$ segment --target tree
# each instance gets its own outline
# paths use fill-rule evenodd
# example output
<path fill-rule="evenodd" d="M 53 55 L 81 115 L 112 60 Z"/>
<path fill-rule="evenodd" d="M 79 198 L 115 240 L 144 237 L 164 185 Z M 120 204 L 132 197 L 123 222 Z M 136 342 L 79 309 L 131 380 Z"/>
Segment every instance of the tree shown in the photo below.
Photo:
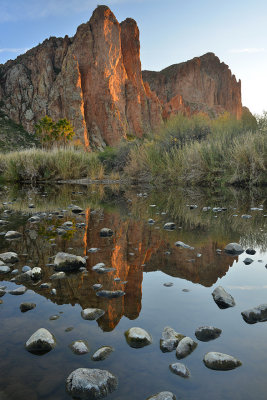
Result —
<path fill-rule="evenodd" d="M 41 119 L 38 124 L 35 125 L 35 131 L 37 135 L 40 139 L 42 146 L 45 147 L 51 148 L 56 142 L 65 144 L 64 146 L 71 140 L 72 140 L 75 134 L 73 127 L 70 121 L 64 118 L 59 120 L 55 123 L 51 118 L 46 115 L 46 116 Z"/>

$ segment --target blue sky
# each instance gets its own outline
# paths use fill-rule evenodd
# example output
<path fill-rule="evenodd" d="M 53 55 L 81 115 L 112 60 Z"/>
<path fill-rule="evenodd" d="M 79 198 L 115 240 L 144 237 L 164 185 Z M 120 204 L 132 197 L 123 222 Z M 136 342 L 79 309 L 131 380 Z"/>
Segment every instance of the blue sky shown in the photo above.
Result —
<path fill-rule="evenodd" d="M 182 62 L 210 51 L 214 52 L 221 60 L 228 64 L 231 70 L 242 83 L 242 94 L 243 104 L 249 107 L 253 113 L 260 113 L 267 108 L 267 0 L 225 0 L 221 1 L 211 0 L 108 0 L 103 3 L 91 0 L 0 0 L 0 63 L 3 63 L 41 42 L 49 36 L 73 36 L 78 25 L 89 20 L 92 13 L 97 4 L 105 4 L 109 6 L 119 21 L 131 16 L 137 21 L 140 31 L 142 69 L 159 70 L 171 64 Z"/>

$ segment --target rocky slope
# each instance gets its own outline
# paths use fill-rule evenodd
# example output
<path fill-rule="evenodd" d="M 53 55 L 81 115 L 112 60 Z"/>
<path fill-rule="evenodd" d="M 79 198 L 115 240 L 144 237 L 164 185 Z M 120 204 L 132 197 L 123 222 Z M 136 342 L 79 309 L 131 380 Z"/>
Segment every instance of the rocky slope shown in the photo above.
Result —
<path fill-rule="evenodd" d="M 227 66 L 211 53 L 184 63 L 171 66 L 160 72 L 141 71 L 139 32 L 136 22 L 128 18 L 120 24 L 107 6 L 98 6 L 88 22 L 79 26 L 74 37 L 57 38 L 52 37 L 23 55 L 0 66 L 0 109 L 10 118 L 29 132 L 33 134 L 35 125 L 46 113 L 54 119 L 67 118 L 73 123 L 78 140 L 89 149 L 102 148 L 106 145 L 114 145 L 129 134 L 141 137 L 145 132 L 157 129 L 167 117 L 180 111 L 189 114 L 200 111 L 215 115 L 226 110 L 240 118 L 242 112 L 241 95 L 241 82 L 237 82 Z"/>

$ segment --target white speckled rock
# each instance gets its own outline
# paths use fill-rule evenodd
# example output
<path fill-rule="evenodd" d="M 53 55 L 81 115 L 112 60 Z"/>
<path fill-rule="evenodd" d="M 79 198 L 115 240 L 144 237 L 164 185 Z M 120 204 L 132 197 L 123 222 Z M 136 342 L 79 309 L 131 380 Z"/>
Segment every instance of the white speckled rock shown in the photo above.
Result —
<path fill-rule="evenodd" d="M 83 400 L 92 400 L 101 399 L 105 397 L 110 393 L 117 389 L 118 383 L 118 379 L 112 374 L 108 371 L 104 370 L 96 369 L 79 368 L 72 372 L 68 377 L 66 381 L 66 386 L 67 390 L 73 398 Z"/>
<path fill-rule="evenodd" d="M 6 253 L 1 253 L 0 256 L 0 260 L 1 260 L 5 263 L 14 263 L 18 261 L 19 260 L 18 255 L 14 252 L 4 252 Z"/>
<path fill-rule="evenodd" d="M 146 399 L 147 400 L 176 400 L 176 396 L 171 392 L 165 391 L 164 392 L 160 392 Z"/>
<path fill-rule="evenodd" d="M 101 316 L 105 314 L 105 311 L 101 309 L 93 308 L 89 308 L 82 310 L 81 313 L 82 318 L 86 320 L 96 320 L 101 317 Z"/>
<path fill-rule="evenodd" d="M 211 369 L 216 370 L 222 370 L 226 371 L 227 370 L 231 370 L 242 365 L 241 361 L 232 356 L 225 354 L 217 352 L 208 352 L 210 353 L 206 353 L 203 360 L 206 366 Z"/>
<path fill-rule="evenodd" d="M 88 354 L 87 353 L 89 352 L 89 348 L 87 342 L 82 340 L 80 340 L 72 342 L 69 346 L 73 352 L 74 353 L 78 355 Z"/>
<path fill-rule="evenodd" d="M 131 328 L 127 331 L 125 333 L 126 340 L 129 345 L 134 348 L 139 348 L 143 347 L 152 343 L 152 337 L 148 332 L 141 328 L 137 327 L 132 327 L 134 328 Z"/>
<path fill-rule="evenodd" d="M 222 286 L 217 286 L 212 293 L 213 298 L 219 308 L 225 309 L 226 308 L 235 306 L 235 302 L 233 297 L 228 293 L 225 290 Z"/>
<path fill-rule="evenodd" d="M 16 239 L 21 237 L 22 235 L 22 234 L 16 231 L 8 231 L 5 235 L 5 239 Z"/>
<path fill-rule="evenodd" d="M 42 271 L 41 268 L 37 267 L 34 267 L 33 269 L 26 272 L 25 274 L 29 275 L 32 280 L 36 280 L 41 279 L 42 275 Z"/>
<path fill-rule="evenodd" d="M 189 370 L 184 364 L 180 363 L 174 363 L 169 366 L 169 367 L 171 371 L 175 374 L 185 378 L 188 378 L 190 376 L 190 372 Z"/>
<path fill-rule="evenodd" d="M 185 358 L 187 356 L 192 353 L 195 348 L 197 347 L 197 343 L 192 339 L 189 337 L 184 337 L 178 344 L 177 348 L 176 349 L 176 357 L 179 359 Z"/>
<path fill-rule="evenodd" d="M 62 272 L 71 271 L 75 271 L 82 267 L 86 266 L 86 261 L 83 257 L 70 254 L 62 252 L 58 252 L 56 256 L 54 262 L 54 269 L 57 271 L 64 271 Z"/>
<path fill-rule="evenodd" d="M 113 351 L 114 353 L 114 348 L 110 346 L 104 346 L 100 348 L 93 354 L 92 359 L 94 361 L 100 361 L 105 360 Z"/>
<path fill-rule="evenodd" d="M 26 349 L 30 352 L 38 354 L 42 354 L 48 352 L 53 349 L 56 345 L 56 342 L 54 337 L 48 330 L 44 328 L 40 328 L 29 338 L 25 345 Z"/>
<path fill-rule="evenodd" d="M 242 318 L 243 316 L 244 321 L 250 324 L 254 324 L 254 323 L 267 321 L 267 304 L 262 304 L 254 308 L 246 310 L 242 312 L 241 311 Z"/>
<path fill-rule="evenodd" d="M 177 346 L 180 340 L 184 338 L 185 336 L 175 331 L 173 328 L 169 327 L 165 327 L 162 333 L 162 337 L 160 341 L 160 347 L 162 352 L 170 352 L 176 349 Z"/>

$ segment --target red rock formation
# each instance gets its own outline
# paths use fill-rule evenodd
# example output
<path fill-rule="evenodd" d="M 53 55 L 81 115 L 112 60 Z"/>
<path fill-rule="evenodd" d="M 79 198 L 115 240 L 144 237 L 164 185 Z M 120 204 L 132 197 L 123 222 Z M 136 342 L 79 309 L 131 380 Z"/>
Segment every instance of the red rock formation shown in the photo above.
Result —
<path fill-rule="evenodd" d="M 227 111 L 239 118 L 242 114 L 241 91 L 241 84 L 240 79 L 237 83 L 235 76 L 231 74 L 229 67 L 225 64 L 220 62 L 219 58 L 212 53 L 208 53 L 204 55 L 180 64 L 176 64 L 166 68 L 159 72 L 149 71 L 143 71 L 143 80 L 148 83 L 151 89 L 155 91 L 163 107 L 163 117 L 165 118 L 180 111 L 185 113 L 186 115 L 201 111 L 209 114 L 213 116 L 222 112 Z"/>

